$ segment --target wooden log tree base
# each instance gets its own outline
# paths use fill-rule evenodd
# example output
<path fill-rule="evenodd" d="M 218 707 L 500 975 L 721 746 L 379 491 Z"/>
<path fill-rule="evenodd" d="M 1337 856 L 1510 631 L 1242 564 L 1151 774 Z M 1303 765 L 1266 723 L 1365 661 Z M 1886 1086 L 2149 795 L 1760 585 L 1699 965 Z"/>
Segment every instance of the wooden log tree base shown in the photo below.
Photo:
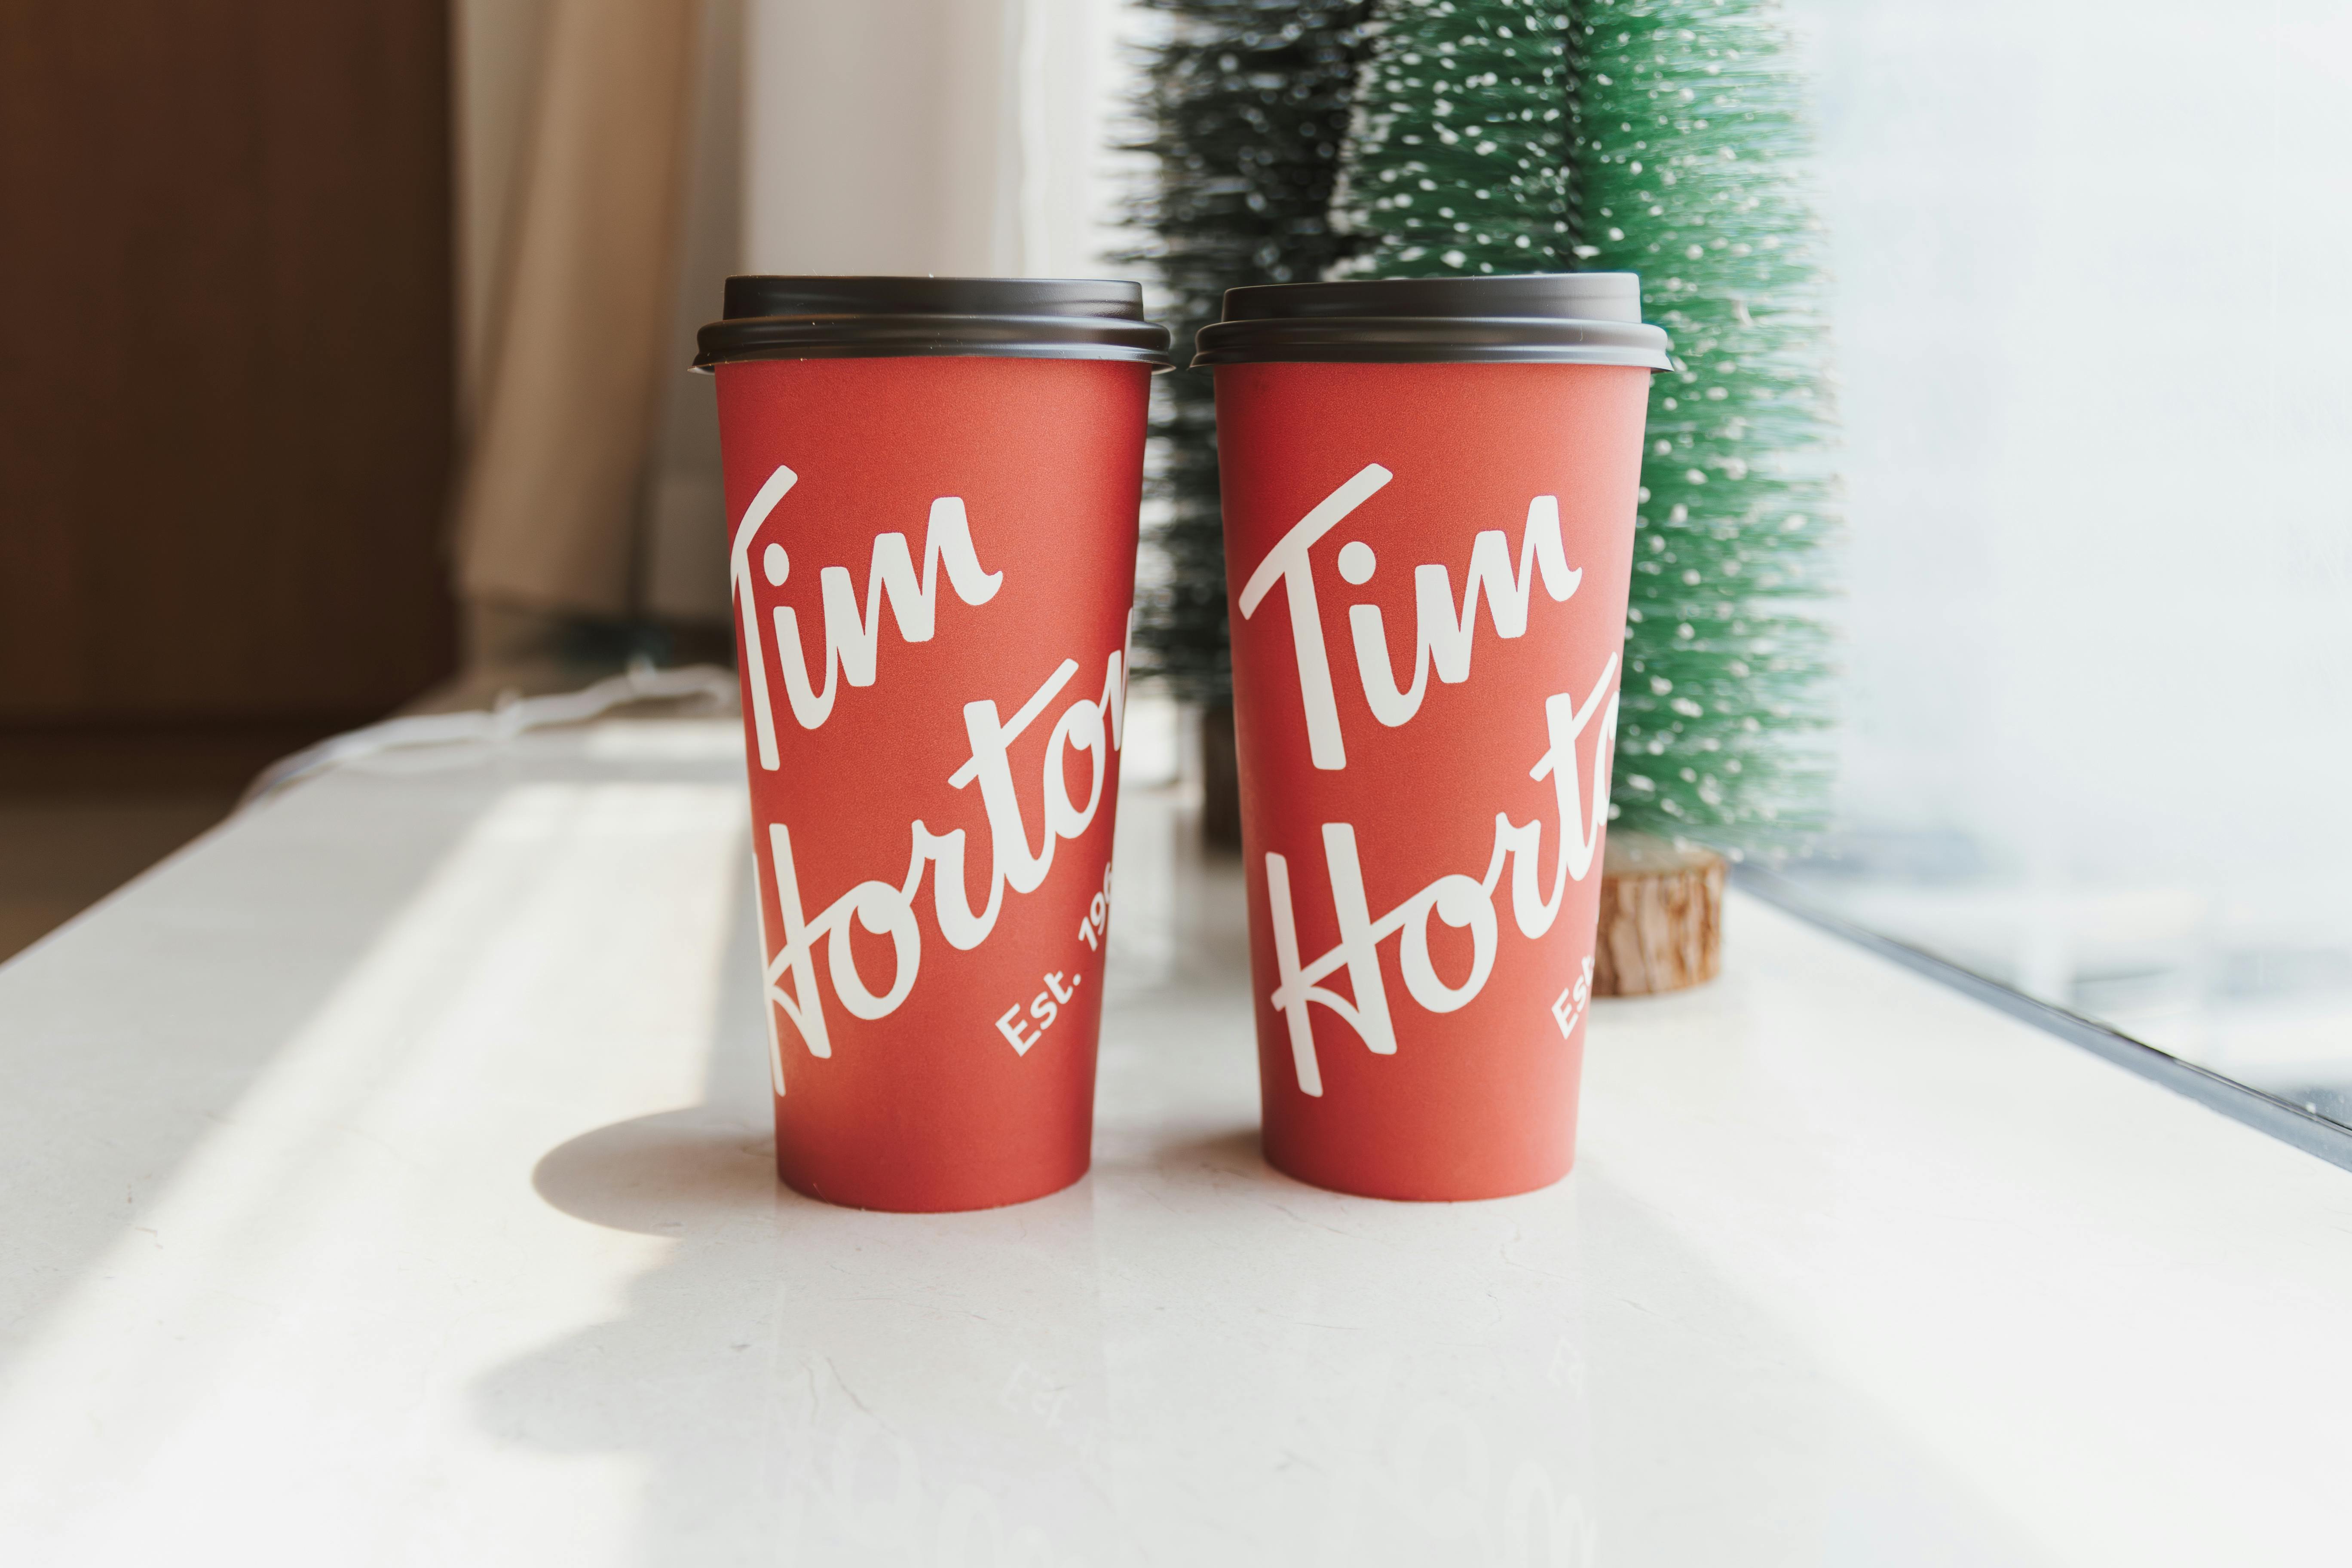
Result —
<path fill-rule="evenodd" d="M 1612 831 L 1606 835 L 1592 994 L 1604 996 L 1649 994 L 1687 988 L 1714 978 L 1719 970 L 1726 859 L 1699 847 L 1683 847 L 1644 834 Z"/>
<path fill-rule="evenodd" d="M 1202 709 L 1201 731 L 1203 782 L 1203 798 L 1201 826 L 1204 844 L 1213 851 L 1238 853 L 1243 847 L 1236 745 L 1233 710 L 1230 702 L 1218 702 Z"/>

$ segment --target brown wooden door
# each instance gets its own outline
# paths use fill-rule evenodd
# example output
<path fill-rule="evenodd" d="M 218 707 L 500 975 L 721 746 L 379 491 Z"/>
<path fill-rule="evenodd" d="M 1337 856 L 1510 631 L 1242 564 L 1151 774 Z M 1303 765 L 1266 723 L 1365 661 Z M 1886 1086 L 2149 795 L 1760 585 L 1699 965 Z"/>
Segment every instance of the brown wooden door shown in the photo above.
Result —
<path fill-rule="evenodd" d="M 392 709 L 452 668 L 454 626 L 442 541 L 450 457 L 453 348 L 446 0 L 0 0 L 0 784 L 152 772 L 232 770 Z"/>

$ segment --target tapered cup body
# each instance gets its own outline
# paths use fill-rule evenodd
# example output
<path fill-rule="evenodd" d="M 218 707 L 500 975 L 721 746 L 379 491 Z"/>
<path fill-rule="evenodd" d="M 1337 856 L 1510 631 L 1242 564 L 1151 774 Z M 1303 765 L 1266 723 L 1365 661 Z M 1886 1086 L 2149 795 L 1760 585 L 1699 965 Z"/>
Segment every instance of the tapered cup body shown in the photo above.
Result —
<path fill-rule="evenodd" d="M 802 1193 L 845 1205 L 909 1211 L 971 1209 L 1026 1200 L 1071 1184 L 1087 1169 L 1148 378 L 1149 363 L 1100 359 L 911 354 L 754 359 L 716 364 L 781 1176 Z"/>
<path fill-rule="evenodd" d="M 1635 363 L 1226 363 L 1215 368 L 1252 967 L 1267 1158 L 1284 1172 L 1328 1188 L 1398 1199 L 1471 1199 L 1520 1193 L 1556 1182 L 1572 1166 L 1649 371 Z"/>

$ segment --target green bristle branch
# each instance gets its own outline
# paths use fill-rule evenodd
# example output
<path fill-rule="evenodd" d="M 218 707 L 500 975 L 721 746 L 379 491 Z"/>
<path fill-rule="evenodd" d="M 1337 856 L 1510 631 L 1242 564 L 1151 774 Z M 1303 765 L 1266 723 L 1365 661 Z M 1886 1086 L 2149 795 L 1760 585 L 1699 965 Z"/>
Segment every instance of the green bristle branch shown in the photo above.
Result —
<path fill-rule="evenodd" d="M 1829 638 L 1819 612 L 1828 590 L 1836 489 L 1827 456 L 1834 431 L 1817 228 L 1801 179 L 1810 145 L 1802 88 L 1774 5 L 1754 0 L 1580 0 L 1570 37 L 1570 221 L 1581 267 L 1641 273 L 1647 315 L 1673 335 L 1676 370 L 1653 379 L 1612 812 L 1625 826 L 1760 848 L 1784 844 L 1818 824 L 1826 808 Z"/>
<path fill-rule="evenodd" d="M 1342 197 L 1349 227 L 1370 242 L 1347 270 L 1379 277 L 1444 276 L 1571 270 L 1567 184 L 1568 88 L 1565 50 L 1570 21 L 1567 5 L 1553 0 L 1426 0 L 1383 6 L 1373 35 Z"/>

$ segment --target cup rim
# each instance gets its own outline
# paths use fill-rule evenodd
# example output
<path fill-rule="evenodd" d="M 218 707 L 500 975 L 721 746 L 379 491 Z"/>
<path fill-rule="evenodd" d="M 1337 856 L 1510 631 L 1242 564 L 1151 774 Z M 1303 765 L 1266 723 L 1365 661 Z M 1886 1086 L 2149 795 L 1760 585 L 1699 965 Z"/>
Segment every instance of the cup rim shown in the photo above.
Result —
<path fill-rule="evenodd" d="M 709 372 L 721 363 L 757 360 L 942 356 L 1105 360 L 1167 368 L 1172 364 L 1169 330 L 1144 320 L 1140 285 L 1127 280 L 751 274 L 728 279 L 723 319 L 699 329 L 694 369 Z"/>
<path fill-rule="evenodd" d="M 1639 276 L 1625 271 L 1339 280 L 1240 288 L 1225 292 L 1223 320 L 1200 329 L 1192 364 L 1205 366 L 1260 363 L 1537 363 L 1622 365 L 1659 371 L 1674 369 L 1669 341 L 1663 329 L 1642 322 Z"/>

